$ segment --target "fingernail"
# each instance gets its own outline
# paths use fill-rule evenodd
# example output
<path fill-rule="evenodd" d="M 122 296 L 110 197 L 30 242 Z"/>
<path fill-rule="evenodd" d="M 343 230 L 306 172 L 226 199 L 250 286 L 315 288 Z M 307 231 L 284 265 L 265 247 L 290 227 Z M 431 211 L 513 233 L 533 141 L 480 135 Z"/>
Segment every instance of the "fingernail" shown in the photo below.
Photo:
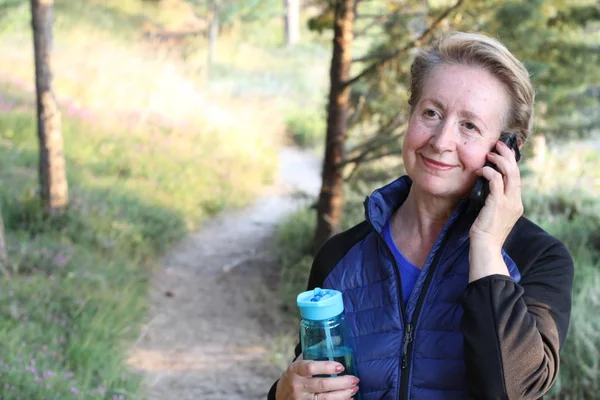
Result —
<path fill-rule="evenodd" d="M 354 379 L 353 377 L 352 384 L 354 385 L 358 384 L 360 381 L 360 379 L 355 377 Z"/>
<path fill-rule="evenodd" d="M 337 365 L 336 367 L 336 371 L 338 372 L 342 372 L 344 369 L 345 368 L 341 365 Z"/>
<path fill-rule="evenodd" d="M 356 386 L 352 389 L 352 394 L 354 394 L 358 392 L 359 388 L 360 387 Z"/>

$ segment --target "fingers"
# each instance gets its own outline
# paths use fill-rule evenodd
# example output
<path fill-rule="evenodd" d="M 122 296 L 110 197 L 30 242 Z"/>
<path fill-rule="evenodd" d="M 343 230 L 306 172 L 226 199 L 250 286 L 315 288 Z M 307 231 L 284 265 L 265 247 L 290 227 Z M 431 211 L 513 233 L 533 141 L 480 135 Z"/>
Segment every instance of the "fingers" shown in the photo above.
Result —
<path fill-rule="evenodd" d="M 343 365 L 337 362 L 329 361 L 313 361 L 309 360 L 307 361 L 301 360 L 303 361 L 297 361 L 292 364 L 293 372 L 301 376 L 306 377 L 311 377 L 317 375 L 329 375 L 338 374 L 344 371 Z"/>
<path fill-rule="evenodd" d="M 351 375 L 328 377 L 313 377 L 316 375 L 329 375 L 338 374 L 344 370 L 342 364 L 331 361 L 322 361 L 296 360 L 283 373 L 277 385 L 276 399 L 303 399 L 310 400 L 318 393 L 318 400 L 348 400 L 358 392 L 358 385 L 359 379 Z"/>
<path fill-rule="evenodd" d="M 516 161 L 514 151 L 506 146 L 503 142 L 499 141 L 496 147 L 499 153 L 500 154 L 493 153 L 489 153 L 487 157 L 489 161 L 496 165 L 503 179 L 503 187 L 501 192 L 495 192 L 498 193 L 503 193 L 508 195 L 512 192 L 520 196 L 521 179 L 520 178 L 520 171 Z"/>
<path fill-rule="evenodd" d="M 502 174 L 497 171 L 491 167 L 485 166 L 480 170 L 479 174 L 489 181 L 490 197 L 498 199 L 500 195 L 504 195 L 505 188 Z"/>
<path fill-rule="evenodd" d="M 314 393 L 324 393 L 338 391 L 350 390 L 358 384 L 359 380 L 358 378 L 353 376 L 348 375 L 346 376 L 337 377 L 317 378 L 313 378 L 305 380 L 305 388 L 307 392 Z M 323 398 L 322 395 L 318 397 Z"/>
<path fill-rule="evenodd" d="M 331 392 L 325 393 L 318 393 L 318 400 L 347 400 L 352 398 L 359 390 L 358 386 L 354 386 L 353 388 Z"/>

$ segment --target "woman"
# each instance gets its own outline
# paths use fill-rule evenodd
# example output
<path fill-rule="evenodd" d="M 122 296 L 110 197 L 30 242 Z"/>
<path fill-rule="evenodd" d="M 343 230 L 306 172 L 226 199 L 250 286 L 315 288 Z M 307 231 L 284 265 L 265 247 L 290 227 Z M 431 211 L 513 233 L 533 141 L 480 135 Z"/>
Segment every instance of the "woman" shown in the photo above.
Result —
<path fill-rule="evenodd" d="M 534 92 L 525 67 L 498 41 L 478 34 L 452 33 L 416 57 L 411 69 L 410 118 L 402 152 L 407 175 L 376 191 L 365 201 L 366 221 L 330 239 L 316 255 L 307 288 L 323 287 L 342 291 L 347 319 L 356 354 L 358 377 L 312 378 L 316 375 L 339 373 L 339 363 L 304 361 L 298 356 L 268 394 L 271 399 L 341 400 L 351 398 L 359 388 L 363 399 L 538 399 L 555 383 L 559 365 L 559 352 L 568 331 L 574 263 L 565 245 L 522 216 L 521 183 L 515 152 L 499 141 L 501 131 L 517 132 L 519 147 L 526 141 L 532 127 Z M 490 192 L 480 213 L 469 211 L 469 195 L 479 176 L 489 181 Z M 485 165 L 489 160 L 498 170 Z"/>

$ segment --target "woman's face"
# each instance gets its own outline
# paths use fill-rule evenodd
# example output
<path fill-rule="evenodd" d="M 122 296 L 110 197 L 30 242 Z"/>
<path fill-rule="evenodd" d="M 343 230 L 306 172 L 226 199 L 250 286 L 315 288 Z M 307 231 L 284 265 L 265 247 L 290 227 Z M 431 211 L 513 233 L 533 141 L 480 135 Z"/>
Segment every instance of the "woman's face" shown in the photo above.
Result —
<path fill-rule="evenodd" d="M 448 65 L 442 64 L 434 69 L 426 80 L 419 101 L 415 106 L 410 119 L 403 147 L 403 159 L 407 173 L 419 188 L 432 195 L 456 199 L 460 198 L 471 190 L 477 178 L 475 171 L 485 165 L 486 155 L 495 145 L 504 126 L 510 103 L 509 96 L 505 87 L 495 76 L 481 68 L 458 65 Z"/>

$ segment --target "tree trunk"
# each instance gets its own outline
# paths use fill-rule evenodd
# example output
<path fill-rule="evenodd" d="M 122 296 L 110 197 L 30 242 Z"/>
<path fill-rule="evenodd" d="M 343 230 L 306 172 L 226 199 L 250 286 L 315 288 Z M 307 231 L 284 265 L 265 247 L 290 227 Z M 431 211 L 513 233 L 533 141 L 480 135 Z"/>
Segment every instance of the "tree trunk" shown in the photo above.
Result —
<path fill-rule="evenodd" d="M 208 33 L 208 70 L 210 71 L 213 65 L 215 57 L 216 46 L 218 38 L 219 28 L 219 8 L 216 0 L 211 0 L 210 7 L 210 21 Z"/>
<path fill-rule="evenodd" d="M 323 164 L 322 185 L 319 197 L 317 212 L 317 225 L 313 245 L 313 250 L 315 254 L 322 245 L 338 228 L 342 213 L 343 199 L 343 167 L 340 165 L 343 159 L 344 147 L 344 141 L 346 136 L 350 89 L 345 83 L 349 78 L 350 68 L 352 59 L 353 27 L 355 15 L 354 10 L 354 0 L 337 0 L 335 11 L 333 49 L 333 53 L 330 72 L 330 80 L 331 84 L 329 98 L 325 155 Z"/>
<path fill-rule="evenodd" d="M 61 130 L 61 118 L 57 103 L 52 90 L 51 57 L 53 34 L 53 0 L 31 0 L 32 16 L 32 23 L 34 42 L 35 69 L 37 104 L 37 123 L 40 148 L 39 177 L 42 200 L 47 211 L 51 212 L 60 211 L 68 205 L 68 189 L 65 160 L 63 150 L 63 140 Z"/>
<path fill-rule="evenodd" d="M 0 266 L 5 266 L 7 263 L 8 258 L 7 253 L 7 249 L 5 240 L 4 227 L 1 211 L 0 214 Z"/>
<path fill-rule="evenodd" d="M 286 9 L 285 20 L 285 27 L 286 45 L 290 46 L 298 43 L 300 39 L 300 0 L 284 0 Z"/>

